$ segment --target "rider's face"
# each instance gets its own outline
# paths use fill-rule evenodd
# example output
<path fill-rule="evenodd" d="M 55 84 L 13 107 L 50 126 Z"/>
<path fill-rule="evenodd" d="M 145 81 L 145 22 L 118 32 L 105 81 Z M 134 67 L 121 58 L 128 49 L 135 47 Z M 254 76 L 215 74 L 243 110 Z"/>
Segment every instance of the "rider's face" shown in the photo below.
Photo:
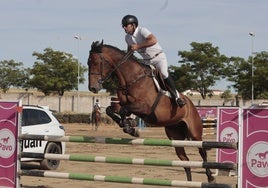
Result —
<path fill-rule="evenodd" d="M 133 34 L 135 30 L 135 25 L 133 24 L 129 24 L 125 26 L 123 26 L 123 27 L 126 33 L 132 35 L 133 35 Z"/>

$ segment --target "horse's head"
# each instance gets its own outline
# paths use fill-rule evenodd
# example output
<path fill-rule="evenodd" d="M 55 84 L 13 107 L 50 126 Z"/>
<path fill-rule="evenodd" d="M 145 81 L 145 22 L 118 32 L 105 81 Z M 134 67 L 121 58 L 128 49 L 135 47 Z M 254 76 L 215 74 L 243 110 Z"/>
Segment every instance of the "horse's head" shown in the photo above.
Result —
<path fill-rule="evenodd" d="M 131 86 L 134 83 L 132 78 L 140 77 L 140 73 L 144 75 L 144 71 L 139 67 L 137 62 L 132 56 L 133 51 L 125 52 L 111 45 L 103 44 L 103 40 L 102 42 L 97 41 L 92 43 L 91 48 L 89 55 L 88 62 L 88 86 L 89 90 L 95 93 L 102 89 L 102 83 L 112 77 L 113 72 L 117 77 L 120 84 L 126 85 L 129 81 Z"/>
<path fill-rule="evenodd" d="M 96 93 L 100 90 L 102 89 L 102 83 L 108 78 L 111 71 L 112 67 L 110 63 L 110 58 L 105 56 L 108 56 L 104 54 L 103 53 L 103 41 L 100 42 L 98 41 L 92 43 L 90 53 L 89 51 L 89 56 L 87 64 L 88 64 L 88 81 L 89 81 L 88 85 L 88 89 L 93 92 Z"/>

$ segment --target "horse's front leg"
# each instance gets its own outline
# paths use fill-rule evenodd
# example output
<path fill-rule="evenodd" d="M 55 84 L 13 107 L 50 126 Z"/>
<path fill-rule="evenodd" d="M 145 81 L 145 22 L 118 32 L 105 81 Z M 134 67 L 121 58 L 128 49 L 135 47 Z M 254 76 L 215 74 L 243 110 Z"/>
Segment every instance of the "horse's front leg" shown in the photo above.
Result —
<path fill-rule="evenodd" d="M 121 124 L 122 120 L 122 119 L 120 115 L 114 111 L 112 106 L 108 106 L 106 109 L 106 114 L 110 117 L 121 127 L 123 126 Z"/>
<path fill-rule="evenodd" d="M 132 113 L 125 107 L 121 107 L 120 112 L 119 110 L 119 114 L 121 118 L 120 124 L 119 122 L 120 127 L 122 127 L 124 132 L 130 134 L 130 135 L 135 137 L 139 137 L 139 131 L 134 127 L 137 127 L 137 123 L 136 123 L 135 119 L 131 118 L 130 116 Z"/>

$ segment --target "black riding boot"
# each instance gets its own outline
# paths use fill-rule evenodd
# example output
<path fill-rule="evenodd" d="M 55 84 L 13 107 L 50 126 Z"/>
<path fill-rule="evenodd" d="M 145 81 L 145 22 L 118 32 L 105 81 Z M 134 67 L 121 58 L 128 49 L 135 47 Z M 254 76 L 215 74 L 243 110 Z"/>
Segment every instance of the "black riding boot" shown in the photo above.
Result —
<path fill-rule="evenodd" d="M 181 107 L 182 107 L 186 104 L 185 101 L 184 101 L 180 98 L 179 97 L 177 93 L 175 85 L 173 80 L 169 75 L 168 78 L 164 79 L 165 82 L 167 86 L 167 88 L 171 94 L 173 99 L 174 99 L 177 105 Z"/>

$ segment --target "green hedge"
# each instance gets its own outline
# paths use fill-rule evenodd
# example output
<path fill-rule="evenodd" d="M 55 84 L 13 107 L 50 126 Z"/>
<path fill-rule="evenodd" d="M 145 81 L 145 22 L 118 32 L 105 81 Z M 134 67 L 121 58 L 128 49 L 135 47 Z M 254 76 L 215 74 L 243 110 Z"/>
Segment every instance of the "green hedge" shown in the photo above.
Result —
<path fill-rule="evenodd" d="M 58 120 L 61 123 L 91 123 L 91 114 L 89 113 L 81 113 L 77 114 L 71 113 L 54 113 L 54 115 Z M 110 124 L 114 124 L 113 120 L 105 114 L 103 113 L 101 117 L 102 123 Z"/>

